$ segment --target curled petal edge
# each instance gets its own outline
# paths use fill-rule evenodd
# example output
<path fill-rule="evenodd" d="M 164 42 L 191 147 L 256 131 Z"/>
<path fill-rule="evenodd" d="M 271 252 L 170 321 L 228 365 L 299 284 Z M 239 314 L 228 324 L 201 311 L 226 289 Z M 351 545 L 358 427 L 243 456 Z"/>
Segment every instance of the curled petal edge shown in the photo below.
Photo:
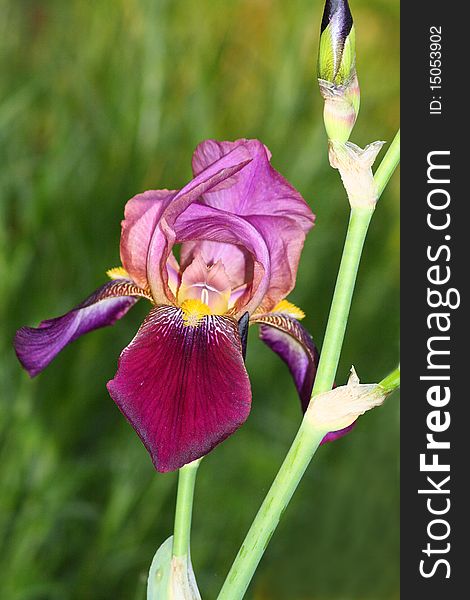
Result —
<path fill-rule="evenodd" d="M 319 359 L 319 353 L 308 331 L 294 318 L 286 314 L 278 313 L 269 313 L 253 317 L 251 322 L 260 325 L 260 337 L 287 365 L 296 385 L 303 411 L 307 409 Z"/>

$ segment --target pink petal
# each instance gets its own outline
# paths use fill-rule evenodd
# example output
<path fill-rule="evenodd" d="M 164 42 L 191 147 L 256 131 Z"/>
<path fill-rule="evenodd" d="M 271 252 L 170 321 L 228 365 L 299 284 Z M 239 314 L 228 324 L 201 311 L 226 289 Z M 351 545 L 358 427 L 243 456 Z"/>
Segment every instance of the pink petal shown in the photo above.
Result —
<path fill-rule="evenodd" d="M 79 305 L 67 313 L 59 317 L 41 322 L 37 328 L 23 327 L 17 331 L 14 341 L 14 345 L 18 358 L 31 377 L 35 376 L 45 368 L 65 346 L 81 336 L 93 330 L 112 324 L 126 314 L 140 296 L 146 297 L 145 293 L 132 282 L 122 279 L 109 282 L 105 284 Z"/>
<path fill-rule="evenodd" d="M 177 193 L 161 216 L 158 226 L 154 228 L 147 255 L 147 277 L 156 303 L 166 303 L 175 301 L 174 295 L 168 287 L 168 275 L 166 267 L 167 260 L 175 241 L 174 225 L 177 218 L 194 202 L 200 198 L 202 194 L 231 178 L 236 173 L 243 168 L 250 162 L 251 158 L 244 146 L 240 145 L 235 148 L 218 161 L 208 167 Z"/>
<path fill-rule="evenodd" d="M 231 284 L 232 289 L 252 281 L 254 264 L 252 256 L 243 246 L 211 241 L 201 241 L 189 241 L 182 244 L 180 256 L 181 264 L 181 268 L 184 269 L 193 261 L 196 256 L 200 255 L 207 264 L 215 263 L 220 261 L 223 265 Z"/>
<path fill-rule="evenodd" d="M 198 146 L 193 156 L 193 170 L 195 175 L 226 153 L 241 145 L 250 152 L 252 160 L 247 166 L 232 177 L 223 188 L 214 188 L 203 195 L 203 203 L 242 216 L 258 229 L 269 249 L 271 264 L 270 283 L 260 308 L 261 312 L 268 312 L 294 288 L 298 264 L 306 234 L 314 224 L 314 216 L 309 207 L 298 192 L 270 164 L 270 153 L 264 145 L 257 140 L 239 140 L 235 142 L 217 142 L 209 139 Z M 205 256 L 212 254 L 223 262 L 229 276 L 235 287 L 248 281 L 247 272 L 251 267 L 249 261 L 244 261 L 240 251 L 229 246 L 215 249 L 208 247 L 207 242 L 202 241 L 191 246 L 187 252 L 193 254 L 200 252 Z"/>
<path fill-rule="evenodd" d="M 151 311 L 134 339 L 122 353 L 115 378 L 108 383 L 108 390 L 120 409 L 137 432 L 150 454 L 155 467 L 162 472 L 176 469 L 206 454 L 238 428 L 247 419 L 251 404 L 251 393 L 249 381 L 243 362 L 241 344 L 236 320 L 220 316 L 205 316 L 197 327 L 185 326 L 180 308 L 159 306 Z"/>
<path fill-rule="evenodd" d="M 200 239 L 232 245 L 240 244 L 252 256 L 253 274 L 250 286 L 237 301 L 233 312 L 239 317 L 245 311 L 252 312 L 257 308 L 267 292 L 270 283 L 271 267 L 269 253 L 264 240 L 258 230 L 245 219 L 218 209 L 200 204 L 193 204 L 175 221 L 174 229 L 176 242 L 184 242 Z"/>
<path fill-rule="evenodd" d="M 184 271 L 178 293 L 178 304 L 181 305 L 186 299 L 196 299 L 200 300 L 210 308 L 212 313 L 221 315 L 227 312 L 231 291 L 231 285 L 221 261 L 208 265 L 198 254 L 193 261 Z"/>
<path fill-rule="evenodd" d="M 271 153 L 260 141 L 253 139 L 243 139 L 233 142 L 220 142 L 213 140 L 207 140 L 198 145 L 193 156 L 193 173 L 197 175 L 217 160 L 238 148 L 243 147 L 249 154 L 252 160 L 245 168 L 233 176 L 223 187 L 214 188 L 204 194 L 203 199 L 204 203 L 240 215 L 251 215 L 288 216 L 306 233 L 310 230 L 314 222 L 314 216 L 311 210 L 298 191 L 279 173 L 270 164 Z"/>
<path fill-rule="evenodd" d="M 164 210 L 176 195 L 178 191 L 160 190 L 150 190 L 135 196 L 128 201 L 125 207 L 125 217 L 122 223 L 120 250 L 122 264 L 131 277 L 137 284 L 145 289 L 148 285 L 147 278 L 147 255 L 150 242 L 153 232 L 161 217 Z"/>
<path fill-rule="evenodd" d="M 259 232 L 268 248 L 270 259 L 271 268 L 269 284 L 261 305 L 256 312 L 269 312 L 283 299 L 291 292 L 295 285 L 299 261 L 304 244 L 305 236 L 300 226 L 294 221 L 286 216 L 247 216 L 246 218 Z"/>

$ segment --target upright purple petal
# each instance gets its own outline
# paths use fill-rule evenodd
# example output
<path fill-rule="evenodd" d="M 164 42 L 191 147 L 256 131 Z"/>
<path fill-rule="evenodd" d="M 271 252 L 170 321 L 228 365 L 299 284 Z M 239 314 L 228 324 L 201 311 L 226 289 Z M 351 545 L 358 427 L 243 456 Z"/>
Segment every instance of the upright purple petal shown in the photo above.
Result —
<path fill-rule="evenodd" d="M 238 428 L 247 419 L 251 404 L 250 384 L 243 362 L 242 349 L 236 320 L 223 316 L 204 316 L 197 327 L 185 324 L 182 310 L 176 307 L 160 306 L 151 311 L 133 340 L 121 355 L 116 376 L 107 384 L 110 395 L 139 435 L 147 449 L 157 470 L 164 472 L 176 469 L 206 454 Z"/>
<path fill-rule="evenodd" d="M 135 303 L 139 297 L 147 297 L 144 291 L 130 281 L 122 279 L 108 282 L 97 290 L 78 306 L 62 316 L 41 322 L 37 328 L 23 327 L 18 330 L 14 339 L 14 347 L 19 360 L 32 378 L 44 369 L 65 346 L 86 333 L 104 326 L 111 325 L 118 319 L 124 316 Z"/>
<path fill-rule="evenodd" d="M 244 146 L 240 145 L 203 171 L 177 193 L 162 214 L 158 225 L 154 229 L 148 250 L 147 259 L 147 277 L 155 302 L 162 303 L 174 302 L 175 298 L 168 285 L 167 260 L 175 243 L 174 225 L 177 218 L 193 203 L 201 197 L 205 192 L 222 184 L 249 163 L 251 158 Z"/>
<path fill-rule="evenodd" d="M 306 234 L 311 228 L 314 221 L 314 216 L 308 205 L 297 190 L 278 172 L 270 164 L 271 153 L 261 142 L 255 139 L 242 139 L 232 142 L 220 142 L 213 140 L 204 141 L 197 146 L 193 156 L 193 171 L 196 176 L 212 164 L 228 154 L 241 147 L 250 154 L 251 160 L 247 166 L 227 180 L 223 186 L 219 186 L 204 193 L 203 198 L 204 203 L 239 215 L 254 215 L 289 216 Z"/>
<path fill-rule="evenodd" d="M 250 254 L 253 267 L 252 275 L 249 287 L 243 295 L 237 300 L 234 310 L 235 317 L 239 317 L 244 311 L 253 312 L 259 305 L 265 296 L 271 281 L 271 265 L 269 252 L 264 239 L 260 232 L 244 218 L 218 209 L 200 204 L 193 204 L 174 221 L 175 242 L 183 242 L 183 247 L 187 241 L 202 239 L 207 241 L 223 243 L 229 245 L 240 245 Z"/>
<path fill-rule="evenodd" d="M 178 191 L 162 190 L 150 190 L 133 197 L 126 203 L 121 233 L 120 252 L 122 264 L 134 282 L 144 289 L 148 286 L 147 275 L 147 256 L 150 242 L 153 232 L 159 221 L 163 212 L 176 195 Z"/>
<path fill-rule="evenodd" d="M 260 233 L 269 249 L 271 264 L 270 282 L 264 299 L 258 312 L 268 312 L 294 288 L 298 265 L 306 234 L 314 224 L 314 216 L 311 210 L 298 191 L 271 166 L 269 150 L 258 140 L 239 140 L 235 142 L 219 142 L 209 139 L 198 146 L 193 156 L 193 170 L 196 174 L 221 157 L 241 145 L 248 150 L 252 158 L 251 162 L 227 181 L 223 187 L 219 186 L 204 193 L 202 201 L 206 204 L 243 217 L 251 223 Z M 229 246 L 214 248 L 209 246 L 207 242 L 202 241 L 190 248 L 193 253 L 198 252 L 222 261 L 226 265 L 231 259 L 235 267 L 228 276 L 239 285 L 247 281 L 246 273 L 249 262 L 243 263 L 241 254 Z"/>
<path fill-rule="evenodd" d="M 295 285 L 299 261 L 304 244 L 305 236 L 301 228 L 295 221 L 288 217 L 260 215 L 245 217 L 260 233 L 269 251 L 271 268 L 269 284 L 263 298 L 262 303 L 257 312 L 266 313 L 270 311 L 291 292 Z"/>
<path fill-rule="evenodd" d="M 287 314 L 279 313 L 271 313 L 255 317 L 252 322 L 260 324 L 260 338 L 286 363 L 292 376 L 299 395 L 303 411 L 307 409 L 311 395 L 319 361 L 319 353 L 309 332 L 295 319 Z M 326 434 L 321 443 L 333 441 L 345 435 L 354 427 L 354 423 L 344 429 Z"/>

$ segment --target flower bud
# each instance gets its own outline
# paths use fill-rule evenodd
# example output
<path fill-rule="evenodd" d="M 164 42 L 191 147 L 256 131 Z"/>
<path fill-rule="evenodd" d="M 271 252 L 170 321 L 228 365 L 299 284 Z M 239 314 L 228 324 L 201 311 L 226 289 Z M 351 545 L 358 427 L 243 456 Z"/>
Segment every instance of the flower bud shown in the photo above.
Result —
<path fill-rule="evenodd" d="M 351 14 L 347 0 L 327 0 L 325 6 L 321 27 L 318 67 L 318 79 L 321 93 L 325 101 L 324 114 L 324 122 L 329 139 L 343 143 L 347 141 L 354 126 L 359 109 L 360 99 L 360 93 L 355 64 L 355 31 Z"/>

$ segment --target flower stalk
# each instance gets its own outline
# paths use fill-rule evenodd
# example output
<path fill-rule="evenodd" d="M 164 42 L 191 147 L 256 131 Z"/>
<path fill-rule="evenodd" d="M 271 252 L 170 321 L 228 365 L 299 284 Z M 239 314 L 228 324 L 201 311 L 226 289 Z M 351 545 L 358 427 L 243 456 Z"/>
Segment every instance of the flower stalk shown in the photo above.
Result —
<path fill-rule="evenodd" d="M 269 542 L 279 522 L 281 516 L 287 506 L 307 467 L 314 455 L 325 433 L 323 429 L 316 427 L 306 419 L 304 419 L 278 473 L 253 522 L 245 538 L 218 596 L 218 600 L 241 600 L 244 595 Z"/>
<path fill-rule="evenodd" d="M 353 294 L 363 247 L 375 206 L 365 208 L 352 208 L 347 234 L 330 311 L 317 373 L 312 393 L 312 398 L 317 394 L 330 390 L 333 386 L 347 324 Z M 398 164 L 400 155 L 400 131 L 398 131 L 384 158 L 378 168 L 374 177 L 378 198 L 380 196 Z"/>
<path fill-rule="evenodd" d="M 390 146 L 388 151 L 381 162 L 376 171 L 374 177 L 374 178 L 379 198 L 399 163 L 400 157 L 400 128 L 396 134 Z"/>
<path fill-rule="evenodd" d="M 399 366 L 378 384 L 386 394 L 392 393 L 394 391 L 400 386 L 400 366 Z"/>
<path fill-rule="evenodd" d="M 283 513 L 316 451 L 326 431 L 310 420 L 308 410 L 280 469 L 248 532 L 223 585 L 217 600 L 238 600 L 242 599 L 258 565 Z M 331 390 L 337 370 L 362 251 L 374 207 L 351 209 L 351 216 L 338 275 L 311 401 L 314 402 L 315 395 Z M 399 162 L 399 137 L 395 138 L 378 170 L 377 193 L 379 197 Z M 377 384 L 385 390 L 393 391 L 399 383 L 399 377 L 396 373 Z"/>
<path fill-rule="evenodd" d="M 174 532 L 172 553 L 174 557 L 184 557 L 188 555 L 190 544 L 190 535 L 195 484 L 197 472 L 201 459 L 199 459 L 184 466 L 179 470 L 177 496 L 175 515 Z"/>
<path fill-rule="evenodd" d="M 374 210 L 373 208 L 357 208 L 351 210 L 349 224 L 331 306 L 317 373 L 313 389 L 312 396 L 330 390 L 333 385 L 339 360 L 346 328 L 354 289 L 361 256 L 367 232 Z"/>
<path fill-rule="evenodd" d="M 321 441 L 329 429 L 328 425 L 319 421 L 308 410 L 282 465 L 272 485 L 255 518 L 231 568 L 219 595 L 217 600 L 241 600 L 244 595 L 271 538 L 305 471 L 319 447 Z M 382 403 L 385 398 L 399 387 L 400 381 L 399 368 L 378 384 L 364 387 L 357 384 L 357 388 L 366 388 L 366 394 L 361 396 L 363 401 L 370 395 L 370 404 L 366 410 Z M 341 390 L 337 387 L 331 394 Z"/>

